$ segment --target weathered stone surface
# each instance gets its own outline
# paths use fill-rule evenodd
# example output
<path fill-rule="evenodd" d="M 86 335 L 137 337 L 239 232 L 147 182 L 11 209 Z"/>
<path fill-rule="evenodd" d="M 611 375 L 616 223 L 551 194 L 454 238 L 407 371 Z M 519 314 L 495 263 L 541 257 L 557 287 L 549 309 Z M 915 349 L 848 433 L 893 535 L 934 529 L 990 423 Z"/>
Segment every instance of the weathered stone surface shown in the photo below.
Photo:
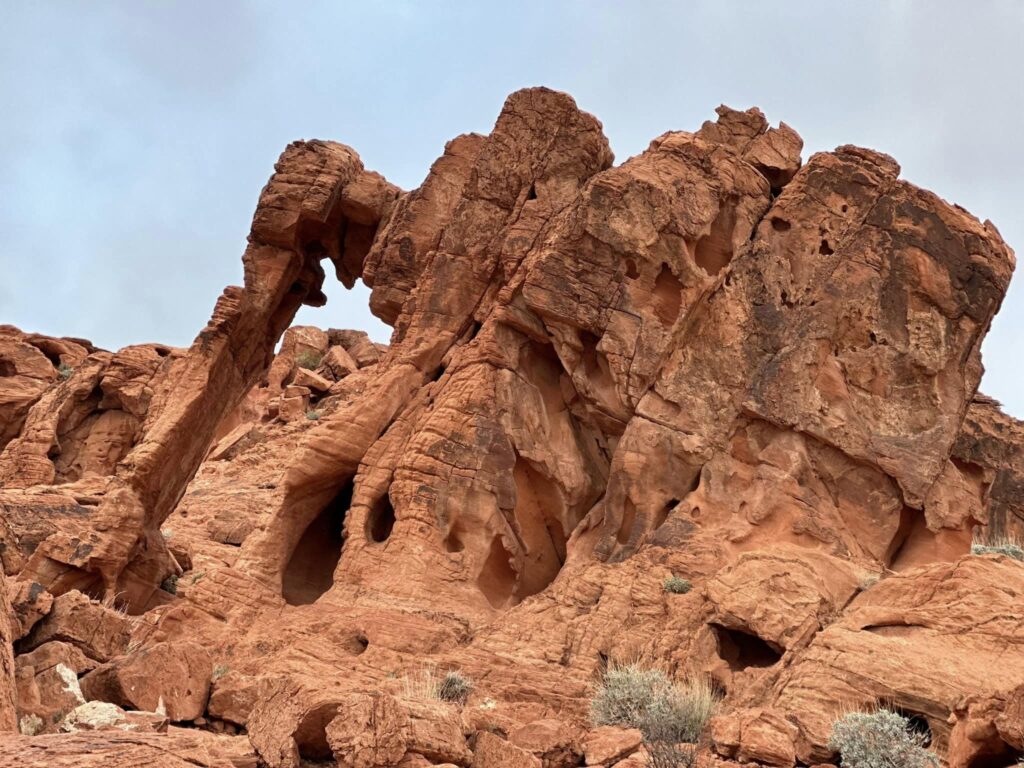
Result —
<path fill-rule="evenodd" d="M 53 596 L 36 583 L 29 583 L 16 579 L 9 579 L 7 583 L 7 589 L 12 627 L 12 640 L 18 640 L 26 636 L 39 620 L 49 613 L 53 603 Z"/>
<path fill-rule="evenodd" d="M 513 730 L 509 735 L 510 742 L 540 758 L 544 768 L 567 768 L 578 765 L 582 754 L 581 737 L 576 728 L 564 721 L 552 717 L 527 723 Z"/>
<path fill-rule="evenodd" d="M 127 712 L 116 705 L 104 702 L 91 701 L 82 703 L 67 714 L 60 723 L 59 730 L 66 733 L 75 733 L 93 731 L 141 731 L 166 732 L 168 724 L 166 716 L 157 713 L 145 712 Z"/>
<path fill-rule="evenodd" d="M 1024 684 L 1024 660 L 1012 650 L 1021 644 L 1022 630 L 1016 617 L 1024 590 L 1024 564 L 1010 558 L 989 555 L 967 557 L 956 563 L 939 563 L 884 579 L 857 597 L 842 617 L 817 636 L 808 648 L 782 672 L 766 705 L 783 713 L 798 727 L 797 756 L 808 763 L 826 758 L 831 719 L 841 711 L 882 702 L 926 719 L 936 744 L 943 751 L 948 740 L 954 704 L 969 697 L 990 697 Z"/>
<path fill-rule="evenodd" d="M 74 591 L 63 594 L 54 600 L 49 614 L 37 625 L 23 642 L 23 649 L 31 650 L 51 641 L 61 641 L 77 647 L 88 657 L 98 662 L 105 662 L 124 653 L 127 648 L 131 630 L 130 624 L 124 614 L 106 607 L 78 592 Z"/>
<path fill-rule="evenodd" d="M 96 666 L 96 662 L 90 659 L 78 648 L 65 642 L 55 641 L 43 644 L 33 651 L 19 655 L 16 661 L 18 723 L 25 723 L 26 719 L 39 718 L 38 732 L 53 732 L 67 714 L 85 702 L 78 678 Z"/>
<path fill-rule="evenodd" d="M 752 763 L 789 768 L 796 765 L 795 743 L 798 736 L 798 729 L 777 712 L 761 709 L 740 709 L 717 718 L 711 723 L 711 736 L 717 753 L 732 758 L 741 763 Z"/>
<path fill-rule="evenodd" d="M 583 740 L 583 749 L 587 766 L 611 765 L 627 756 L 639 748 L 642 742 L 642 736 L 640 731 L 634 728 L 624 728 L 613 726 L 603 726 L 590 731 Z"/>
<path fill-rule="evenodd" d="M 6 579 L 0 567 L 0 734 L 15 731 L 17 726 L 16 699 L 16 681 L 15 664 L 12 645 L 14 637 L 7 591 Z"/>
<path fill-rule="evenodd" d="M 206 709 L 213 666 L 210 654 L 201 645 L 186 642 L 158 643 L 144 648 L 138 652 L 114 659 L 89 672 L 81 680 L 82 690 L 88 700 L 113 703 L 131 709 L 164 712 L 173 723 L 201 717 Z"/>
<path fill-rule="evenodd" d="M 169 734 L 124 732 L 119 730 L 16 738 L 0 742 L 0 765 L 23 768 L 137 768 L 142 765 L 164 768 L 257 768 L 256 756 L 244 737 L 219 736 L 214 739 L 201 732 L 176 730 Z"/>
<path fill-rule="evenodd" d="M 468 765 L 470 753 L 463 737 L 458 717 L 454 710 L 439 702 L 431 703 L 397 699 L 388 695 L 360 697 L 344 701 L 326 727 L 326 740 L 339 766 L 346 768 L 382 768 L 400 763 L 406 756 L 419 755 L 433 765 L 437 762 Z"/>
<path fill-rule="evenodd" d="M 204 736 L 141 734 L 131 745 L 104 733 L 0 739 L 0 758 L 60 765 L 77 749 L 141 763 L 164 738 L 166 764 L 300 766 L 305 762 L 358 766 L 505 765 L 647 764 L 638 733 L 592 728 L 588 706 L 603 669 L 624 661 L 657 667 L 676 680 L 705 676 L 725 699 L 702 742 L 701 766 L 833 764 L 827 743 L 833 717 L 851 707 L 890 704 L 929 723 L 936 750 L 957 768 L 996 768 L 1019 757 L 1024 656 L 1020 634 L 1024 565 L 1003 555 L 970 556 L 971 541 L 1024 535 L 1024 428 L 978 392 L 981 341 L 1004 295 L 1015 259 L 993 226 L 902 180 L 891 157 L 849 145 L 801 161 L 802 140 L 789 126 L 725 106 L 696 132 L 668 132 L 616 167 L 599 122 L 562 93 L 533 88 L 510 95 L 491 133 L 452 140 L 418 189 L 404 194 L 364 167 L 350 148 L 318 141 L 290 145 L 259 200 L 245 257 L 245 288 L 228 288 L 189 351 L 144 344 L 111 354 L 74 339 L 47 339 L 0 326 L 0 557 L 12 586 L 20 710 L 51 721 L 75 703 L 60 687 L 56 661 L 82 678 L 84 692 L 129 707 L 157 709 L 212 734 L 244 729 L 254 751 L 219 753 Z M 323 258 L 348 287 L 361 278 L 372 288 L 370 308 L 395 329 L 386 348 L 359 332 L 290 325 L 299 304 L 322 304 Z M 467 683 L 439 700 L 445 676 Z M 668 577 L 689 581 L 688 591 L 666 591 Z"/>
<path fill-rule="evenodd" d="M 498 736 L 484 730 L 477 735 L 472 761 L 472 768 L 541 768 L 541 762 L 539 758 Z"/>

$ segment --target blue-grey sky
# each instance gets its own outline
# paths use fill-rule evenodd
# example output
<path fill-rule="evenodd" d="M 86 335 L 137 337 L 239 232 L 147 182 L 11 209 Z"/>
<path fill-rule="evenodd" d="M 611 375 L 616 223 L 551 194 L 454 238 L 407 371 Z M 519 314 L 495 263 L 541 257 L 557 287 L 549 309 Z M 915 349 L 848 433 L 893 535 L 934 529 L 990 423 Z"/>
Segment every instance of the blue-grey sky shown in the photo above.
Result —
<path fill-rule="evenodd" d="M 721 102 L 737 108 L 759 105 L 774 124 L 782 119 L 802 133 L 806 154 L 851 142 L 895 155 L 908 179 L 996 223 L 1009 245 L 1024 249 L 1024 144 L 1019 133 L 1024 122 L 1024 4 L 1016 0 L 681 2 L 521 0 L 517 2 L 271 2 L 139 0 L 0 1 L 0 321 L 47 334 L 84 336 L 109 349 L 150 340 L 186 346 L 205 322 L 222 287 L 242 280 L 240 258 L 254 205 L 281 149 L 294 138 L 334 138 L 358 149 L 366 165 L 406 189 L 417 186 L 449 138 L 466 131 L 489 131 L 507 93 L 523 86 L 544 85 L 566 91 L 601 120 L 619 161 L 635 154 L 666 129 L 696 129 Z M 1013 285 L 983 349 L 987 371 L 982 387 L 1020 418 L 1024 412 L 1024 285 L 1023 276 Z M 384 342 L 390 331 L 368 313 L 366 289 L 348 292 L 332 281 L 327 308 L 302 310 L 298 322 L 365 329 Z"/>

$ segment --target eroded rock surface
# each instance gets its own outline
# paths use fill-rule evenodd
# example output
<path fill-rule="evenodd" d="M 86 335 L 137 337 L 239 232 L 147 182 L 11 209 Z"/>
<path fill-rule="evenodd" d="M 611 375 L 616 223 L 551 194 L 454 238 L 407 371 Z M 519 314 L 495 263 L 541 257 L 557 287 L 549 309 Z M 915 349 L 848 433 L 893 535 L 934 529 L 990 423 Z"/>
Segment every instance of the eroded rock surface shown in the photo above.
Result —
<path fill-rule="evenodd" d="M 0 655 L 0 729 L 28 720 L 37 736 L 0 737 L 0 765 L 135 765 L 162 750 L 161 765 L 516 766 L 645 765 L 638 732 L 592 727 L 588 700 L 607 665 L 630 661 L 657 667 L 677 678 L 704 674 L 724 697 L 700 747 L 709 765 L 816 765 L 836 760 L 827 743 L 833 718 L 852 708 L 889 704 L 929 731 L 932 747 L 955 768 L 1004 768 L 1024 753 L 1017 717 L 1024 688 L 1024 564 L 1003 554 L 971 555 L 971 543 L 1024 535 L 1024 427 L 979 393 L 981 342 L 1005 294 L 1015 258 L 994 227 L 902 179 L 893 158 L 849 145 L 801 161 L 802 141 L 791 127 L 725 107 L 696 132 L 669 132 L 616 166 L 599 122 L 562 93 L 532 88 L 510 95 L 491 133 L 453 138 L 417 190 L 405 193 L 363 167 L 353 149 L 325 141 L 288 146 L 260 198 L 244 258 L 245 287 L 229 287 L 189 350 L 147 344 L 109 354 L 80 339 L 51 339 L 0 327 L 0 549 L 11 608 L 0 619 L 9 665 Z M 372 289 L 371 310 L 395 329 L 387 347 L 358 332 L 290 325 L 300 304 L 321 305 L 324 258 L 347 287 L 362 278 Z M 82 706 L 79 697 L 111 706 L 140 731 L 132 742 L 113 732 L 59 734 L 59 723 Z M 474 681 L 456 695 L 441 684 L 451 672 Z M 663 588 L 671 575 L 690 583 L 680 594 Z"/>

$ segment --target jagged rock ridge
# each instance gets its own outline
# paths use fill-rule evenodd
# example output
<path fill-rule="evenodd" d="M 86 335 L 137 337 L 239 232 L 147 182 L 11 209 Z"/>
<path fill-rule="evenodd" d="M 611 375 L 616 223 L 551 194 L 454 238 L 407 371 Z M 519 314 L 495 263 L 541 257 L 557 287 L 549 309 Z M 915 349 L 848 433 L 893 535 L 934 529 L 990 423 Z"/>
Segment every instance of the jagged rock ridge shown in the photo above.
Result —
<path fill-rule="evenodd" d="M 354 150 L 329 142 L 297 142 L 286 149 L 259 201 L 245 255 L 245 287 L 227 289 L 190 350 L 143 344 L 111 355 L 81 340 L 40 338 L 5 325 L 0 335 L 0 538 L 15 656 L 1 659 L 0 724 L 41 734 L 0 739 L 0 765 L 130 765 L 159 754 L 167 765 L 437 765 L 578 765 L 587 756 L 589 695 L 606 664 L 635 659 L 678 676 L 708 675 L 725 698 L 705 737 L 708 764 L 816 765 L 834 758 L 827 744 L 832 718 L 846 710 L 887 701 L 929 729 L 933 746 L 955 768 L 1000 768 L 1024 752 L 1018 716 L 1024 704 L 1024 566 L 1006 556 L 970 556 L 972 537 L 1017 535 L 1024 517 L 1023 429 L 978 392 L 981 341 L 1005 293 L 1015 260 L 994 227 L 904 181 L 891 157 L 848 145 L 801 162 L 802 141 L 790 127 L 723 107 L 699 131 L 664 133 L 643 153 L 616 166 L 599 122 L 563 94 L 535 88 L 510 95 L 491 134 L 454 138 L 416 191 L 403 192 L 362 166 Z M 347 286 L 360 277 L 372 288 L 371 309 L 395 329 L 387 348 L 356 332 L 289 327 L 300 304 L 321 304 L 324 258 Z M 424 701 L 410 683 L 430 669 L 460 669 L 477 683 L 461 709 Z M 57 735 L 84 700 L 116 705 L 113 727 Z M 673 573 L 693 583 L 687 595 L 666 594 L 661 583 Z M 115 729 L 129 725 L 153 732 L 127 743 Z"/>

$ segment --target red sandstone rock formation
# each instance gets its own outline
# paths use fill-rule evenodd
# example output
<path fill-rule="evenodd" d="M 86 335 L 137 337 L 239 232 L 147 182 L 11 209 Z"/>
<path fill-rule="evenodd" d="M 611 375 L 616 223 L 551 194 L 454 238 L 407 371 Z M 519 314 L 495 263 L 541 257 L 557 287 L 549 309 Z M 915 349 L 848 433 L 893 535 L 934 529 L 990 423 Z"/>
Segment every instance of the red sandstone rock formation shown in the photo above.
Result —
<path fill-rule="evenodd" d="M 0 765 L 334 765 L 350 767 L 644 765 L 636 732 L 592 728 L 587 715 L 595 685 L 607 664 L 634 660 L 677 677 L 708 675 L 724 698 L 701 743 L 706 765 L 827 765 L 829 728 L 840 712 L 884 703 L 914 717 L 952 768 L 1002 768 L 1024 753 L 1019 717 L 1024 687 L 1024 565 L 1004 555 L 971 555 L 973 538 L 1019 536 L 1024 528 L 1024 428 L 979 394 L 981 341 L 1004 295 L 1015 260 L 993 226 L 902 180 L 891 157 L 849 146 L 800 161 L 801 139 L 786 124 L 771 129 L 761 112 L 725 109 L 696 133 L 664 133 L 643 153 L 616 166 L 599 123 L 562 94 L 534 88 L 510 95 L 491 135 L 454 138 L 418 190 L 404 193 L 363 168 L 352 149 L 322 141 L 290 145 L 259 200 L 245 257 L 245 288 L 228 288 L 190 350 L 144 345 L 109 354 L 83 341 L 0 331 L 0 548 L 11 608 L 1 613 L 0 655 L 0 726 L 26 735 L 0 737 Z M 289 327 L 300 304 L 321 304 L 324 257 L 348 287 L 359 277 L 372 287 L 371 309 L 395 329 L 387 348 L 356 332 Z M 475 680 L 465 702 L 437 701 L 431 681 L 454 669 Z M 692 582 L 688 594 L 670 594 L 661 585 L 672 574 Z"/>

